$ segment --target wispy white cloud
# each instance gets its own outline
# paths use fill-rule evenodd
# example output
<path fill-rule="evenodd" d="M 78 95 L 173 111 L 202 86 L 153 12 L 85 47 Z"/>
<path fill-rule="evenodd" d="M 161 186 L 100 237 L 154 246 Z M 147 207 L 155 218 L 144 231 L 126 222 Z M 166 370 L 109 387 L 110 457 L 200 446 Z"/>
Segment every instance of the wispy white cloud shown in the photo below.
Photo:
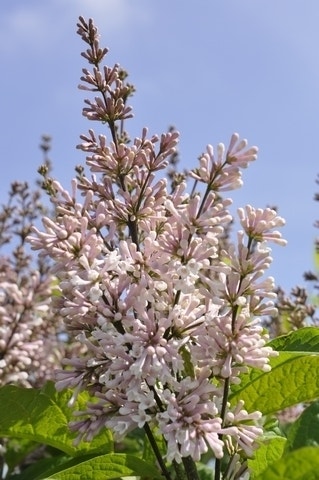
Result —
<path fill-rule="evenodd" d="M 67 0 L 48 0 L 44 2 L 40 0 L 31 0 L 27 2 L 19 0 L 14 2 L 7 3 L 0 5 L 0 54 L 9 56 L 16 54 L 24 48 L 35 53 L 42 53 L 53 45 L 63 41 L 70 34 L 70 29 L 75 28 L 75 24 L 79 15 L 94 18 L 100 29 L 108 32 L 109 36 L 115 37 L 119 40 L 127 41 L 132 31 L 150 20 L 151 10 L 146 1 L 132 2 L 132 0 Z"/>
<path fill-rule="evenodd" d="M 151 7 L 148 2 L 143 1 L 121 0 L 97 0 L 93 2 L 88 0 L 74 0 L 69 3 L 68 9 L 91 18 L 92 16 L 100 26 L 104 27 L 105 26 L 113 32 L 117 32 L 122 35 L 129 29 L 133 29 L 148 21 L 151 14 Z M 65 0 L 58 0 L 63 9 L 65 5 Z"/>

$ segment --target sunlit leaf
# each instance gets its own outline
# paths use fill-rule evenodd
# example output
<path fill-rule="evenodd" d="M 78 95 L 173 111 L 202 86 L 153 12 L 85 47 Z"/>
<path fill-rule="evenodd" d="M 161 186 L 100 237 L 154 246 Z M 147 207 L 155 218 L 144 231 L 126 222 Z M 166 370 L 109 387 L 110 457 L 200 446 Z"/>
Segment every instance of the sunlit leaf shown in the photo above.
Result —
<path fill-rule="evenodd" d="M 280 459 L 276 461 L 260 474 L 254 480 L 318 480 L 319 464 L 319 448 L 313 447 L 305 447 L 294 451 L 284 456 Z"/>
<path fill-rule="evenodd" d="M 252 369 L 249 374 L 243 375 L 241 384 L 233 389 L 236 390 L 230 395 L 230 400 L 233 405 L 238 403 L 239 399 L 245 401 L 245 408 L 250 411 L 259 410 L 265 415 L 273 413 L 298 403 L 311 401 L 319 397 L 319 355 L 313 354 L 304 354 L 296 352 L 279 352 L 279 356 L 271 359 L 272 371 L 265 373 Z"/>
<path fill-rule="evenodd" d="M 269 465 L 280 459 L 283 453 L 286 442 L 286 438 L 279 436 L 274 436 L 262 442 L 264 443 L 258 448 L 254 454 L 254 458 L 248 460 L 248 466 L 250 470 L 253 474 L 253 479 L 256 476 L 260 475 L 263 471 L 267 469 Z"/>

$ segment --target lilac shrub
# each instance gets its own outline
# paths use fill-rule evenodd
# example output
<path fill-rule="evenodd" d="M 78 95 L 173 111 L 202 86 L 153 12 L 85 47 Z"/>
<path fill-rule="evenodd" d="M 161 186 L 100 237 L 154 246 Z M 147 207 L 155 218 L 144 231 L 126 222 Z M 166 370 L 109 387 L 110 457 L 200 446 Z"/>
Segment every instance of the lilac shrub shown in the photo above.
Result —
<path fill-rule="evenodd" d="M 88 120 L 108 125 L 109 137 L 89 129 L 78 148 L 86 153 L 87 174 L 81 168 L 70 192 L 54 179 L 49 185 L 56 218 L 43 217 L 43 229 L 34 227 L 29 239 L 33 249 L 39 251 L 40 258 L 49 257 L 53 263 L 52 274 L 56 276 L 58 294 L 52 298 L 52 309 L 63 318 L 69 335 L 83 347 L 81 354 L 64 360 L 65 369 L 57 373 L 56 386 L 58 390 L 71 388 L 74 392 L 69 404 L 73 404 L 80 392 L 86 390 L 96 399 L 77 412 L 69 427 L 77 434 L 77 440 L 92 440 L 102 429 L 109 428 L 118 442 L 136 429 L 144 429 L 153 448 L 163 475 L 171 479 L 166 465 L 172 463 L 178 476 L 183 468 L 188 478 L 197 478 L 195 463 L 210 449 L 216 459 L 215 478 L 239 478 L 247 469 L 246 461 L 258 446 L 263 434 L 261 411 L 246 411 L 242 400 L 231 406 L 228 397 L 250 367 L 266 372 L 270 370 L 269 359 L 277 354 L 267 345 L 268 335 L 261 323 L 264 317 L 275 314 L 274 278 L 263 276 L 272 261 L 268 242 L 286 245 L 277 229 L 284 225 L 284 220 L 271 208 L 260 209 L 249 206 L 237 210 L 241 227 L 235 243 L 225 242 L 225 234 L 234 220 L 228 209 L 232 201 L 223 194 L 242 185 L 241 170 L 257 159 L 257 150 L 236 134 L 232 135 L 228 147 L 220 143 L 216 149 L 209 145 L 199 159 L 199 164 L 186 175 L 175 175 L 171 190 L 167 180 L 159 174 L 169 166 L 170 159 L 176 152 L 179 136 L 177 131 L 171 130 L 158 137 L 143 129 L 140 137 L 130 141 L 124 129 L 124 122 L 133 116 L 127 101 L 135 89 L 126 82 L 126 73 L 117 65 L 111 68 L 101 65 L 108 50 L 100 47 L 98 31 L 92 20 L 86 21 L 80 16 L 78 32 L 88 49 L 82 54 L 92 68 L 83 70 L 81 89 L 94 92 L 94 99 L 85 101 L 84 115 Z M 164 454 L 156 445 L 157 436 L 162 436 L 166 445 Z"/>
<path fill-rule="evenodd" d="M 41 197 L 41 193 L 39 188 L 32 191 L 27 183 L 15 181 L 11 186 L 8 202 L 2 206 L 0 213 L 0 324 L 0 386 L 11 384 L 28 387 L 40 387 L 48 380 L 53 378 L 55 369 L 61 365 L 61 361 L 65 354 L 65 342 L 60 341 L 59 334 L 64 328 L 60 316 L 52 311 L 50 304 L 55 278 L 49 271 L 49 265 L 45 262 L 31 254 L 29 246 L 26 242 L 26 237 L 30 233 L 31 227 L 44 213 L 45 209 Z"/>

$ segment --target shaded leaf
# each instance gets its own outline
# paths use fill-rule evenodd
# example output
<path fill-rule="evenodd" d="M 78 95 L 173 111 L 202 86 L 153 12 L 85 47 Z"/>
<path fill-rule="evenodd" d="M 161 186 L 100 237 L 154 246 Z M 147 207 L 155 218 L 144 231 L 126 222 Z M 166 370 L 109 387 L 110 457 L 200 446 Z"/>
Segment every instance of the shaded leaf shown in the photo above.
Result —
<path fill-rule="evenodd" d="M 0 437 L 7 437 L 24 438 L 36 442 L 52 446 L 70 455 L 82 455 L 88 453 L 103 453 L 113 451 L 113 443 L 111 433 L 106 429 L 102 432 L 90 442 L 81 442 L 76 448 L 73 443 L 75 435 L 70 432 L 68 424 L 72 417 L 72 410 L 66 405 L 72 393 L 73 392 L 56 392 L 53 382 L 49 382 L 40 390 L 34 389 L 30 389 L 9 385 L 0 388 Z M 82 409 L 88 397 L 85 391 L 80 397 L 74 409 Z"/>
<path fill-rule="evenodd" d="M 289 430 L 287 441 L 286 450 L 292 450 L 300 448 L 306 446 L 319 446 L 319 401 L 318 401 L 311 404 L 292 425 Z"/>
<path fill-rule="evenodd" d="M 277 351 L 304 352 L 319 352 L 319 327 L 306 327 L 295 331 L 294 331 L 286 335 L 278 337 L 267 344 Z"/>
<path fill-rule="evenodd" d="M 47 477 L 44 480 L 103 480 L 118 479 L 125 476 L 141 476 L 154 480 L 162 478 L 162 477 L 158 469 L 152 464 L 146 462 L 139 458 L 129 455 L 116 453 L 95 457 L 95 458 L 81 463 L 73 467 L 69 468 L 51 476 Z"/>

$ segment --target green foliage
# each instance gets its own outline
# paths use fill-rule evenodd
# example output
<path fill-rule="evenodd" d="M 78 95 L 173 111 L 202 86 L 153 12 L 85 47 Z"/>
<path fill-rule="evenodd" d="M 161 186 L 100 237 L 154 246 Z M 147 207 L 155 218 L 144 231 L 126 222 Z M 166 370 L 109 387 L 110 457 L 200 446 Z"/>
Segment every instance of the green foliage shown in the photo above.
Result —
<path fill-rule="evenodd" d="M 318 480 L 319 464 L 319 450 L 315 447 L 304 447 L 294 451 L 282 457 L 267 467 L 261 474 L 256 477 L 254 475 L 254 480 Z"/>
<path fill-rule="evenodd" d="M 304 411 L 301 415 L 294 423 L 289 430 L 287 438 L 286 450 L 289 451 L 297 449 L 302 447 L 309 446 L 319 446 L 319 401 L 314 402 L 307 408 Z"/>
<path fill-rule="evenodd" d="M 319 378 L 317 374 L 319 367 L 319 355 L 315 355 L 307 353 L 293 352 L 285 352 L 279 352 L 279 356 L 271 360 L 272 370 L 266 373 L 252 369 L 248 374 L 243 377 L 243 382 L 230 397 L 231 403 L 235 405 L 240 400 L 244 400 L 247 411 L 259 410 L 265 415 L 273 413 L 302 402 L 307 402 L 316 399 L 319 395 Z"/>
<path fill-rule="evenodd" d="M 260 475 L 264 471 L 266 470 L 268 466 L 272 464 L 281 458 L 283 454 L 286 442 L 286 438 L 279 436 L 273 436 L 265 441 L 257 450 L 253 459 L 248 460 L 248 464 L 249 468 L 254 474 L 256 476 Z"/>
<path fill-rule="evenodd" d="M 52 459 L 45 459 L 32 465 L 20 475 L 13 475 L 14 480 L 75 480 L 90 479 L 99 480 L 118 479 L 129 476 L 139 477 L 143 476 L 143 480 L 149 480 L 161 478 L 157 469 L 155 466 L 129 454 L 120 454 L 113 453 L 91 458 L 85 457 L 78 457 L 70 460 L 65 457 L 59 457 Z"/>
<path fill-rule="evenodd" d="M 319 378 L 317 374 L 319 367 L 319 355 L 315 354 L 319 351 L 319 328 L 311 327 L 298 330 L 292 333 L 274 340 L 269 344 L 275 349 L 279 351 L 278 357 L 271 359 L 272 370 L 264 373 L 252 368 L 248 374 L 243 375 L 241 384 L 235 388 L 230 398 L 232 404 L 236 404 L 240 399 L 245 401 L 245 407 L 249 410 L 259 410 L 265 415 L 277 412 L 285 408 L 304 402 L 315 400 L 319 395 Z"/>
<path fill-rule="evenodd" d="M 269 344 L 272 348 L 278 351 L 306 352 L 319 353 L 319 329 L 316 327 L 305 327 L 305 328 L 294 331 L 286 335 L 281 336 L 274 339 Z"/>
<path fill-rule="evenodd" d="M 68 424 L 72 417 L 71 409 L 67 405 L 71 395 L 70 391 L 56 392 L 53 383 L 49 382 L 40 390 L 23 388 L 10 385 L 0 388 L 0 436 L 9 438 L 6 459 L 10 473 L 22 458 L 41 444 L 47 446 L 48 457 L 36 462 L 17 475 L 9 474 L 8 478 L 19 480 L 81 480 L 120 479 L 124 477 L 148 479 L 161 478 L 152 449 L 148 447 L 143 433 L 134 432 L 125 440 L 123 449 L 126 453 L 114 453 L 114 447 L 111 433 L 105 429 L 91 442 L 82 441 L 75 447 L 74 442 L 75 435 L 70 432 Z M 235 387 L 230 399 L 234 405 L 240 400 L 245 400 L 245 406 L 249 411 L 260 410 L 265 415 L 271 415 L 287 407 L 302 403 L 311 402 L 301 415 L 287 430 L 286 437 L 271 419 L 265 423 L 265 438 L 253 458 L 248 460 L 248 466 L 253 480 L 267 480 L 282 479 L 297 480 L 318 478 L 319 464 L 319 400 L 319 379 L 317 373 L 319 369 L 319 328 L 307 327 L 270 341 L 270 345 L 278 350 L 279 355 L 271 360 L 272 370 L 266 373 L 253 369 L 247 374 L 243 375 L 241 384 Z M 210 479 L 213 475 L 211 469 L 200 463 L 198 469 L 200 478 Z M 80 393 L 76 406 L 80 411 L 88 399 L 88 393 Z M 165 446 L 153 432 L 161 451 L 165 451 Z"/>
<path fill-rule="evenodd" d="M 155 479 L 159 477 L 158 469 L 154 465 L 154 461 L 149 463 L 133 455 L 121 453 L 114 453 L 112 435 L 108 430 L 104 430 L 90 442 L 81 441 L 76 447 L 74 443 L 75 435 L 70 432 L 68 424 L 72 416 L 72 411 L 67 405 L 71 392 L 56 392 L 53 383 L 49 382 L 41 390 L 18 387 L 11 385 L 4 386 L 0 390 L 0 437 L 9 437 L 6 460 L 10 473 L 29 452 L 39 447 L 40 443 L 49 447 L 46 452 L 48 458 L 44 458 L 31 465 L 18 475 L 11 474 L 6 478 L 13 478 L 17 480 L 42 480 L 46 479 L 65 480 L 79 480 L 83 479 L 102 480 L 119 478 L 125 476 L 141 476 L 145 479 Z M 76 409 L 81 409 L 88 398 L 88 393 L 81 393 L 76 404 Z"/>
<path fill-rule="evenodd" d="M 80 463 L 70 468 L 65 469 L 62 471 L 45 478 L 52 480 L 76 480 L 89 479 L 100 480 L 117 479 L 126 476 L 130 476 L 134 475 L 141 476 L 146 480 L 156 479 L 161 477 L 157 468 L 132 455 L 126 454 L 118 454 L 114 453 L 96 457 Z"/>
<path fill-rule="evenodd" d="M 70 433 L 68 424 L 71 420 L 72 412 L 67 404 L 73 392 L 68 391 L 62 392 L 56 392 L 53 382 L 48 382 L 41 390 L 24 388 L 11 385 L 4 386 L 0 390 L 0 437 L 8 437 L 21 438 L 51 446 L 71 456 L 83 455 L 91 453 L 98 453 L 100 454 L 113 451 L 113 442 L 111 433 L 105 430 L 91 442 L 82 442 L 75 448 L 74 443 L 75 435 Z M 80 410 L 89 394 L 83 392 L 77 401 L 76 408 Z"/>
<path fill-rule="evenodd" d="M 263 443 L 256 452 L 253 459 L 248 460 L 248 466 L 253 480 L 307 480 L 318 479 L 319 463 L 319 401 L 315 401 L 319 396 L 319 380 L 318 376 L 319 360 L 319 329 L 314 327 L 307 327 L 270 341 L 270 345 L 279 352 L 278 357 L 271 359 L 272 369 L 270 373 L 262 373 L 252 370 L 247 374 L 243 376 L 243 381 L 236 389 L 231 398 L 234 404 L 240 399 L 245 400 L 245 405 L 248 410 L 258 409 L 265 414 L 275 413 L 285 408 L 301 403 L 312 402 L 301 415 L 287 430 L 287 437 L 273 434 L 266 435 Z"/>

